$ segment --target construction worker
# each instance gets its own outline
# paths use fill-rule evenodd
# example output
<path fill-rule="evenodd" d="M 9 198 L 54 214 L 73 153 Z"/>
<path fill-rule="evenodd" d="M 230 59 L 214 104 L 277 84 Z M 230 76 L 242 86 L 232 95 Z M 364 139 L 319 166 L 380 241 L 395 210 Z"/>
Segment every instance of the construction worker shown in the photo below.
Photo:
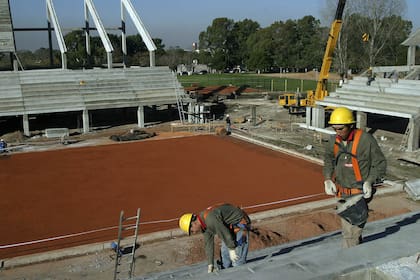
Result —
<path fill-rule="evenodd" d="M 248 254 L 249 240 L 250 219 L 244 211 L 238 207 L 228 204 L 222 204 L 211 206 L 198 214 L 191 213 L 183 214 L 179 220 L 179 228 L 189 235 L 201 232 L 204 236 L 205 250 L 208 262 L 208 273 L 214 272 L 214 238 L 216 234 L 221 240 L 221 259 L 223 268 L 228 268 L 231 266 L 237 266 L 245 263 Z"/>
<path fill-rule="evenodd" d="M 373 71 L 372 67 L 369 67 L 367 73 L 367 75 L 368 79 L 366 84 L 368 85 L 366 86 L 370 86 L 372 81 L 374 81 L 376 77 L 376 76 L 373 72 Z"/>
<path fill-rule="evenodd" d="M 327 145 L 325 151 L 323 174 L 325 179 L 324 184 L 326 194 L 330 195 L 334 195 L 338 197 L 337 213 L 341 218 L 343 242 L 343 248 L 348 248 L 359 244 L 362 239 L 362 231 L 367 220 L 368 216 L 367 202 L 372 198 L 372 184 L 382 179 L 386 171 L 386 160 L 374 137 L 370 134 L 356 128 L 352 111 L 344 107 L 338 107 L 332 113 L 330 117 L 329 123 L 336 133 L 330 140 Z"/>
<path fill-rule="evenodd" d="M 231 121 L 230 116 L 228 113 L 226 116 L 226 128 L 227 134 L 230 134 L 231 132 Z"/>
<path fill-rule="evenodd" d="M 3 153 L 7 152 L 6 147 L 7 149 L 7 144 L 5 140 L 4 139 L 0 139 L 0 153 Z"/>

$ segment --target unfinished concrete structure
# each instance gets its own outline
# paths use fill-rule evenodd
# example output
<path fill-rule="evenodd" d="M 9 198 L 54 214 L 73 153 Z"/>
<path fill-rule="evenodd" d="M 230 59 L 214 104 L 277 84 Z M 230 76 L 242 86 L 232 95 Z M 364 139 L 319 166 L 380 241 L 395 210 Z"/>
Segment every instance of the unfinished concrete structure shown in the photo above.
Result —
<path fill-rule="evenodd" d="M 168 67 L 139 67 L 137 68 L 113 69 L 69 70 L 63 69 L 23 71 L 14 71 L 2 72 L 0 79 L 0 117 L 17 116 L 22 119 L 23 123 L 24 134 L 30 136 L 30 126 L 29 121 L 30 117 L 35 115 L 62 112 L 81 112 L 83 123 L 83 132 L 86 133 L 90 131 L 89 111 L 101 109 L 128 108 L 137 107 L 138 127 L 144 127 L 144 106 L 172 104 L 176 105 L 184 95 L 182 87 Z"/>
<path fill-rule="evenodd" d="M 357 126 L 360 128 L 366 128 L 368 113 L 401 118 L 408 119 L 408 122 L 400 148 L 403 150 L 412 151 L 419 149 L 420 131 L 420 103 L 418 102 L 420 95 L 420 79 L 419 81 L 420 65 L 415 65 L 415 51 L 417 46 L 420 46 L 420 30 L 418 30 L 405 41 L 401 44 L 408 46 L 407 62 L 407 66 L 382 66 L 372 67 L 373 73 L 376 73 L 376 79 L 367 87 L 367 77 L 361 76 L 350 80 L 341 87 L 337 89 L 322 100 L 316 101 L 316 108 L 309 108 L 307 120 L 307 124 L 320 128 L 324 127 L 325 114 L 324 108 L 328 106 L 336 107 L 343 106 L 357 112 Z"/>
<path fill-rule="evenodd" d="M 89 20 L 91 16 L 107 54 L 107 69 L 95 69 L 71 70 L 67 69 L 67 49 L 58 19 L 52 1 L 46 0 L 48 26 L 45 30 L 51 33 L 53 29 L 57 40 L 61 55 L 62 65 L 61 69 L 27 71 L 20 67 L 15 45 L 13 24 L 8 0 L 0 0 L 0 52 L 9 54 L 15 71 L 4 71 L 0 77 L 0 117 L 17 117 L 22 119 L 24 135 L 30 136 L 30 118 L 35 115 L 62 112 L 79 112 L 82 116 L 83 132 L 87 133 L 90 129 L 89 111 L 93 110 L 123 108 L 137 108 L 137 122 L 139 127 L 144 127 L 144 106 L 173 105 L 178 106 L 180 119 L 184 119 L 181 110 L 186 97 L 183 90 L 174 73 L 167 67 L 156 67 L 154 55 L 156 47 L 130 0 L 121 0 L 121 6 L 123 69 L 113 69 L 112 53 L 113 49 L 105 28 L 97 12 L 92 0 L 84 0 L 85 20 L 86 50 L 88 57 L 90 53 L 90 32 Z M 125 22 L 125 15 L 127 11 L 136 29 L 145 43 L 150 55 L 150 67 L 127 67 L 125 58 L 127 54 Z"/>

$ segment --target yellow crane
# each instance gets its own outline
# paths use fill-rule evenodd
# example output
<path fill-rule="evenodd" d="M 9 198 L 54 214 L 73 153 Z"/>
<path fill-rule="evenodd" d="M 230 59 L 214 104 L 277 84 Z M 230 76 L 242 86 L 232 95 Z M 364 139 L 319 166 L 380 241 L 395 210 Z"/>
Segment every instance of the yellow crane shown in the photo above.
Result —
<path fill-rule="evenodd" d="M 341 30 L 342 22 L 342 17 L 346 1 L 347 0 L 339 0 L 338 3 L 335 16 L 331 26 L 325 51 L 316 89 L 307 91 L 306 96 L 302 96 L 302 93 L 286 93 L 279 99 L 279 104 L 289 109 L 289 113 L 294 114 L 302 114 L 306 112 L 306 106 L 315 106 L 315 101 L 324 99 L 324 97 L 328 95 L 327 85 L 330 70 L 333 58 L 334 51 L 336 46 L 339 34 Z"/>

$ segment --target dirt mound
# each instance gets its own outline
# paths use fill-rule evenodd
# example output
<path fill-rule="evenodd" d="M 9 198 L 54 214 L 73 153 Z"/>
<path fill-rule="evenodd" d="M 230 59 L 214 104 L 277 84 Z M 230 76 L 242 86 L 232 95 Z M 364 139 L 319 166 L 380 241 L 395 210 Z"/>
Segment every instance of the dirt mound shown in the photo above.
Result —
<path fill-rule="evenodd" d="M 261 227 L 262 228 L 257 228 L 253 229 L 250 233 L 250 250 L 258 250 L 264 248 L 281 244 L 289 242 L 289 239 L 281 234 L 268 229 L 263 228 Z"/>
<path fill-rule="evenodd" d="M 338 217 L 335 213 L 321 212 L 310 214 L 291 218 L 285 221 L 284 227 L 284 234 L 291 240 L 298 240 L 308 238 L 308 237 L 320 235 L 329 232 L 334 231 L 340 228 L 340 221 Z"/>
<path fill-rule="evenodd" d="M 216 135 L 220 136 L 224 136 L 228 135 L 228 134 L 227 130 L 223 127 L 216 127 L 215 131 Z"/>
<path fill-rule="evenodd" d="M 26 139 L 26 135 L 25 137 L 21 131 L 16 131 L 11 133 L 5 134 L 1 137 L 1 138 L 5 140 L 6 142 L 11 143 L 15 143 L 19 144 L 24 142 Z"/>

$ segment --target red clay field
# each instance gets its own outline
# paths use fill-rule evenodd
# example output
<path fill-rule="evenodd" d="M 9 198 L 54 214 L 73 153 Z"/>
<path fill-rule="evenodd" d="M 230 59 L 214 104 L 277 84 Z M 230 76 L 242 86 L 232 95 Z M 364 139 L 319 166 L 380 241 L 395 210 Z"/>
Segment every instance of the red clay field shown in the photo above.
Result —
<path fill-rule="evenodd" d="M 148 140 L 99 146 L 14 154 L 0 157 L 1 208 L 0 223 L 0 259 L 84 244 L 113 240 L 117 239 L 117 229 L 120 211 L 124 210 L 127 216 L 134 216 L 137 208 L 141 208 L 141 219 L 140 234 L 148 233 L 177 227 L 177 217 L 186 212 L 196 212 L 216 203 L 229 202 L 245 208 L 248 213 L 278 208 L 309 201 L 324 199 L 321 166 L 229 137 L 198 136 L 156 140 Z"/>

